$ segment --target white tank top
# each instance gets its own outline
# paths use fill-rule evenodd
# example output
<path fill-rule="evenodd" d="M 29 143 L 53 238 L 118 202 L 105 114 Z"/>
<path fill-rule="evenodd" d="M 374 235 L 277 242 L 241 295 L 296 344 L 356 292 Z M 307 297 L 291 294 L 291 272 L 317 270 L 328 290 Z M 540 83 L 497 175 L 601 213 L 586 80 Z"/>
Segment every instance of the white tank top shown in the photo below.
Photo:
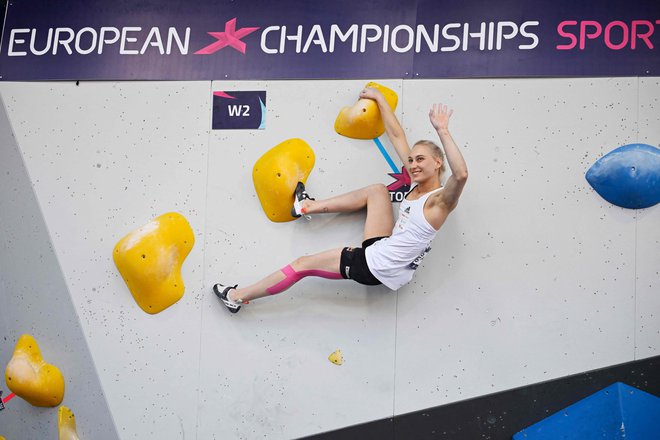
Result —
<path fill-rule="evenodd" d="M 367 264 L 373 275 L 386 286 L 393 290 L 398 289 L 409 282 L 426 253 L 430 251 L 430 244 L 438 231 L 426 220 L 423 212 L 425 203 L 430 195 L 442 189 L 438 188 L 423 195 L 419 199 L 411 201 L 405 198 L 400 204 L 399 215 L 391 236 L 380 240 L 365 249 L 365 253 Z"/>

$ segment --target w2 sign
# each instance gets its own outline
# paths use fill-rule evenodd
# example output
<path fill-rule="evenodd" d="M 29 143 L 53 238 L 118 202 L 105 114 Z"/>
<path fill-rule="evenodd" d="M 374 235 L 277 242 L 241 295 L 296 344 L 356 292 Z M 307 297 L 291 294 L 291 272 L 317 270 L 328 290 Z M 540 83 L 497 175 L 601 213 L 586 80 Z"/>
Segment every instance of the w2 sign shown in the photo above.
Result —
<path fill-rule="evenodd" d="M 265 129 L 266 105 L 266 91 L 213 91 L 213 106 L 212 129 Z"/>

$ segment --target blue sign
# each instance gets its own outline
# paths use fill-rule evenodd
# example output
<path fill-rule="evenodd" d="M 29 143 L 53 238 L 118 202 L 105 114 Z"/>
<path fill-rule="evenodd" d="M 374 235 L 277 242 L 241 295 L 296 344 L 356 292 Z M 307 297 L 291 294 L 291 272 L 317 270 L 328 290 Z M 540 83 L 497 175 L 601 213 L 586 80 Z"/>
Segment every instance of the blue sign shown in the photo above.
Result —
<path fill-rule="evenodd" d="M 647 0 L 605 0 L 600 2 L 497 0 L 490 2 L 467 0 L 456 2 L 433 0 L 282 0 L 276 3 L 266 0 L 199 0 L 192 4 L 176 0 L 114 1 L 88 0 L 25 0 L 9 2 L 0 51 L 0 80 L 194 80 L 432 78 L 555 76 L 660 76 L 660 2 Z"/>
<path fill-rule="evenodd" d="M 216 91 L 213 94 L 213 106 L 212 129 L 265 129 L 266 107 L 266 91 L 238 91 L 234 92 Z"/>

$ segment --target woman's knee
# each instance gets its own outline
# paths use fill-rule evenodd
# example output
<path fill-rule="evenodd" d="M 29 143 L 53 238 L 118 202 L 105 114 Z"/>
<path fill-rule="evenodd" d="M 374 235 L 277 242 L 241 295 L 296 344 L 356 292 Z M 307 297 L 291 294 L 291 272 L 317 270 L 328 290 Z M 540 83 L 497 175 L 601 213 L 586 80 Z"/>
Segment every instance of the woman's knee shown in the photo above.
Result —
<path fill-rule="evenodd" d="M 309 269 L 308 265 L 310 258 L 309 256 L 302 256 L 297 258 L 292 262 L 289 265 L 297 271 Z"/>
<path fill-rule="evenodd" d="M 337 248 L 310 255 L 300 256 L 290 263 L 291 267 L 298 272 L 308 270 L 338 271 L 341 252 L 343 248 Z"/>
<path fill-rule="evenodd" d="M 389 200 L 390 196 L 389 195 L 389 191 L 387 187 L 383 184 L 379 183 L 377 184 L 373 184 L 369 186 L 368 185 L 369 194 L 375 197 L 383 198 L 387 198 Z"/>

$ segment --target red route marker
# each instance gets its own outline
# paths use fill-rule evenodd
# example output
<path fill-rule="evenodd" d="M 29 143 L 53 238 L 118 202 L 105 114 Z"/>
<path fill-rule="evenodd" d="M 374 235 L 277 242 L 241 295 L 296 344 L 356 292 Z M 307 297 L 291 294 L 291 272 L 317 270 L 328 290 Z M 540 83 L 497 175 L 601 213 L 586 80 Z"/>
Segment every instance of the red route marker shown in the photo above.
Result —
<path fill-rule="evenodd" d="M 5 405 L 4 404 L 8 402 L 15 397 L 15 393 L 10 393 L 7 397 L 3 398 L 2 397 L 2 391 L 0 391 L 0 411 L 4 410 L 5 409 Z"/>

